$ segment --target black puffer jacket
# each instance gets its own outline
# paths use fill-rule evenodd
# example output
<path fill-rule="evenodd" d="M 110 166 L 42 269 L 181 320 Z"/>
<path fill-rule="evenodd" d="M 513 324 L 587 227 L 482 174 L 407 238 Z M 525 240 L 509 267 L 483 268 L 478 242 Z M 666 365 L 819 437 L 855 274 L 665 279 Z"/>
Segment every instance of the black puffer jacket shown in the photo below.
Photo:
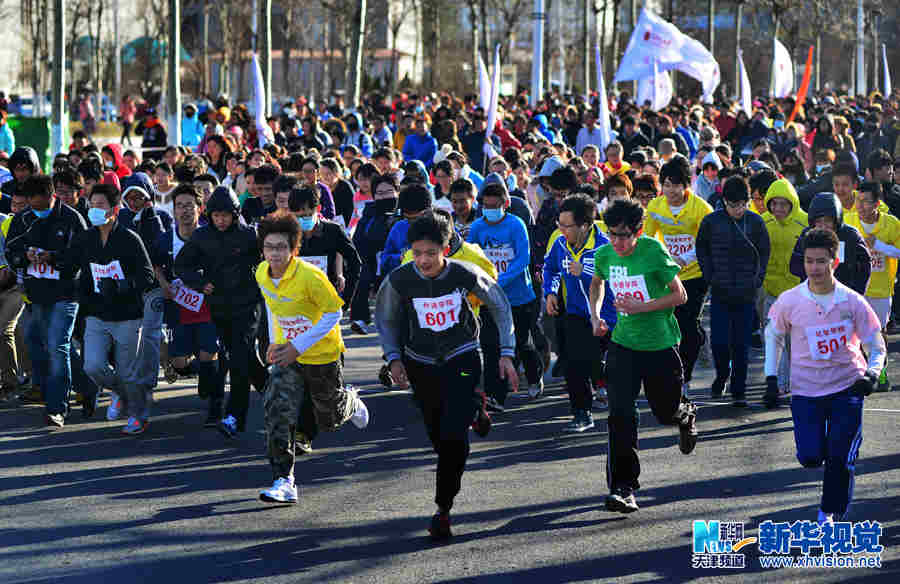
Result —
<path fill-rule="evenodd" d="M 213 316 L 225 317 L 252 309 L 262 299 L 255 277 L 255 270 L 261 259 L 255 229 L 240 222 L 238 213 L 239 205 L 236 195 L 227 187 L 218 187 L 211 196 L 207 204 L 208 212 L 229 210 L 233 213 L 234 221 L 228 229 L 221 231 L 212 223 L 197 229 L 176 258 L 174 268 L 175 273 L 188 287 L 202 292 L 206 284 L 212 283 L 215 289 L 207 298 Z"/>
<path fill-rule="evenodd" d="M 40 170 L 40 163 L 38 155 L 34 148 L 26 146 L 16 148 L 8 160 L 7 167 L 12 172 L 18 164 L 25 164 L 31 167 L 32 174 L 37 174 Z M 14 179 L 6 182 L 0 187 L 0 192 L 4 195 L 0 199 L 0 213 L 11 213 L 11 197 L 16 193 L 19 186 L 18 182 Z"/>
<path fill-rule="evenodd" d="M 704 278 L 710 286 L 712 297 L 727 304 L 741 304 L 755 301 L 758 289 L 762 286 L 770 254 L 770 239 L 763 219 L 755 213 L 747 210 L 740 220 L 735 220 L 724 210 L 717 210 L 705 217 L 701 223 L 696 240 L 696 254 Z"/>
<path fill-rule="evenodd" d="M 835 193 L 820 193 L 813 198 L 808 213 L 809 228 L 803 231 L 794 248 L 790 264 L 790 272 L 805 281 L 806 276 L 803 258 L 803 242 L 805 234 L 814 226 L 817 218 L 827 216 L 835 220 L 836 232 L 840 245 L 839 258 L 842 254 L 841 263 L 835 271 L 835 278 L 842 283 L 860 294 L 865 294 L 871 271 L 871 257 L 867 246 L 861 235 L 854 227 L 843 224 L 843 208 Z"/>

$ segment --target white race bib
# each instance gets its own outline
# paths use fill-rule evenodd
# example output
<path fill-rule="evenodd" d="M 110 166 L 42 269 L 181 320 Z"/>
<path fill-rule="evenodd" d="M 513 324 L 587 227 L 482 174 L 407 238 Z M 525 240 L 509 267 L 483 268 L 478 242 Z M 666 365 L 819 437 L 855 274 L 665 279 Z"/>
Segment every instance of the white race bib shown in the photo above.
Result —
<path fill-rule="evenodd" d="M 496 248 L 484 248 L 483 250 L 487 258 L 494 264 L 498 274 L 506 273 L 514 257 L 514 251 L 512 247 L 507 246 Z"/>
<path fill-rule="evenodd" d="M 435 298 L 413 298 L 413 305 L 418 317 L 419 326 L 424 329 L 440 332 L 448 329 L 458 323 L 460 310 L 462 303 L 462 296 L 458 291 Z"/>
<path fill-rule="evenodd" d="M 300 260 L 301 259 L 313 265 L 321 270 L 327 274 L 327 269 L 328 265 L 327 260 L 327 256 L 301 256 Z"/>
<path fill-rule="evenodd" d="M 201 310 L 205 296 L 202 294 L 184 285 L 180 279 L 176 279 L 172 284 L 173 301 L 180 306 L 193 312 L 198 312 Z"/>
<path fill-rule="evenodd" d="M 810 353 L 814 360 L 830 360 L 838 352 L 846 346 L 854 330 L 852 320 L 843 320 L 836 323 L 806 327 L 806 332 L 808 340 Z"/>
<path fill-rule="evenodd" d="M 881 252 L 871 250 L 871 272 L 885 272 L 885 260 L 886 256 Z"/>
<path fill-rule="evenodd" d="M 94 292 L 100 295 L 100 280 L 103 278 L 111 278 L 115 280 L 125 280 L 124 273 L 118 260 L 114 260 L 108 264 L 102 264 L 90 263 L 90 267 L 94 283 Z"/>
<path fill-rule="evenodd" d="M 644 303 L 651 302 L 651 298 L 643 275 L 629 276 L 615 276 L 611 275 L 610 284 L 611 289 L 616 299 L 631 297 Z"/>
<path fill-rule="evenodd" d="M 277 321 L 279 326 L 283 332 L 286 341 L 290 342 L 311 328 L 313 324 L 309 319 L 301 315 L 294 316 L 277 316 Z"/>
<path fill-rule="evenodd" d="M 27 274 L 36 278 L 45 279 L 59 280 L 61 275 L 54 269 L 52 265 L 44 263 L 34 264 L 36 263 L 30 263 L 26 271 Z"/>
<path fill-rule="evenodd" d="M 838 252 L 838 257 L 839 263 L 844 263 L 845 259 L 845 242 L 841 241 L 839 241 Z"/>
<path fill-rule="evenodd" d="M 665 235 L 663 236 L 665 244 L 670 254 L 674 257 L 678 257 L 694 250 L 695 244 L 695 238 L 689 234 L 678 234 L 676 235 Z"/>

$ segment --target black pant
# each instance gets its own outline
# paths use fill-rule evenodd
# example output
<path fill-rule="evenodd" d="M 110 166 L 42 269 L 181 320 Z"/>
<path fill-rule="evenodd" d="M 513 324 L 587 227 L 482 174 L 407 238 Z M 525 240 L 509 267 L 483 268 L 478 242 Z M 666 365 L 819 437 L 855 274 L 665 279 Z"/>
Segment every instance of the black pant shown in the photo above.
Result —
<path fill-rule="evenodd" d="M 123 129 L 121 138 L 120 139 L 120 143 L 124 144 L 127 139 L 129 145 L 132 145 L 132 143 L 130 135 L 132 127 L 132 122 L 123 121 L 122 124 Z"/>
<path fill-rule="evenodd" d="M 692 378 L 692 372 L 698 357 L 701 348 L 705 341 L 705 335 L 700 320 L 700 315 L 709 286 L 703 278 L 696 278 L 683 282 L 687 295 L 687 302 L 676 307 L 674 313 L 680 329 L 682 338 L 679 347 L 679 352 L 684 370 L 684 382 L 689 383 Z"/>
<path fill-rule="evenodd" d="M 371 319 L 369 304 L 369 294 L 377 279 L 376 272 L 376 265 L 368 262 L 364 262 L 361 267 L 358 283 L 351 304 L 351 320 L 369 323 Z"/>
<path fill-rule="evenodd" d="M 658 351 L 636 351 L 610 342 L 607 363 L 607 386 L 609 406 L 608 430 L 609 436 L 607 475 L 607 483 L 611 490 L 621 487 L 639 489 L 640 462 L 638 456 L 638 438 L 639 414 L 636 402 L 643 381 L 644 392 L 653 413 L 661 425 L 677 424 L 686 419 L 690 402 L 681 396 L 682 378 L 682 365 L 678 352 L 674 347 Z"/>
<path fill-rule="evenodd" d="M 435 503 L 443 510 L 449 511 L 461 487 L 461 480 L 470 450 L 468 430 L 476 413 L 475 389 L 480 379 L 482 368 L 481 355 L 476 351 L 469 351 L 443 364 L 426 365 L 404 357 L 404 363 L 413 392 L 414 399 L 422 412 L 429 438 L 438 456 Z"/>
<path fill-rule="evenodd" d="M 259 305 L 251 308 L 230 314 L 213 315 L 213 319 L 218 335 L 228 354 L 227 367 L 230 372 L 230 392 L 225 412 L 225 416 L 232 415 L 236 419 L 239 432 L 244 430 L 249 404 L 249 390 L 251 376 L 260 387 L 264 387 L 267 373 L 256 352 L 255 344 L 260 318 Z M 220 398 L 224 392 L 224 387 L 219 385 L 213 398 Z M 223 369 L 220 374 L 224 377 L 225 372 Z"/>
<path fill-rule="evenodd" d="M 570 343 L 567 358 L 565 374 L 566 384 L 573 413 L 579 410 L 590 410 L 593 402 L 592 380 L 596 377 L 595 371 L 598 363 L 602 364 L 607 350 L 609 335 L 598 337 L 593 335 L 593 327 L 586 316 L 566 314 L 563 321 L 565 325 L 565 333 Z"/>
<path fill-rule="evenodd" d="M 524 363 L 527 381 L 531 385 L 538 383 L 543 373 L 543 362 L 534 345 L 531 338 L 532 330 L 536 322 L 540 304 L 539 299 L 535 299 L 530 302 L 517 306 L 512 306 L 512 313 L 515 331 L 516 349 L 516 360 Z"/>
<path fill-rule="evenodd" d="M 499 333 L 496 323 L 488 310 L 483 307 L 480 311 L 481 328 L 479 337 L 483 355 L 483 388 L 486 396 L 493 397 L 500 405 L 504 404 L 509 392 L 509 385 L 507 381 L 500 378 L 499 369 L 500 348 L 499 343 Z"/>

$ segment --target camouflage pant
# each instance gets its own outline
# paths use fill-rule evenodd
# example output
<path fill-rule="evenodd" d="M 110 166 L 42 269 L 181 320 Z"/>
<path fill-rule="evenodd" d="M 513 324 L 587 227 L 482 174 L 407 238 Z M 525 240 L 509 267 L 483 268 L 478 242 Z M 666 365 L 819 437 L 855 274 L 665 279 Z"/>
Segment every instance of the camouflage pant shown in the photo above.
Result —
<path fill-rule="evenodd" d="M 264 398 L 265 426 L 267 437 L 267 452 L 275 478 L 293 476 L 295 438 L 298 416 L 306 391 L 310 394 L 317 425 L 321 430 L 334 431 L 351 418 L 356 409 L 359 398 L 354 390 L 347 390 L 343 386 L 341 362 L 337 361 L 326 365 L 308 365 L 294 364 L 288 367 L 274 366 L 267 382 Z"/>

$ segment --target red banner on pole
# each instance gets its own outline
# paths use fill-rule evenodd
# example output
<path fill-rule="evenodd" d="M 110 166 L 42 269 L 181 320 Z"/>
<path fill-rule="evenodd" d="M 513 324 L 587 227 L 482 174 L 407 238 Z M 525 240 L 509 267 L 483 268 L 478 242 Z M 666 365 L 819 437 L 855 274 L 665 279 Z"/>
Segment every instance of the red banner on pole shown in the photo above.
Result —
<path fill-rule="evenodd" d="M 797 91 L 795 105 L 787 121 L 788 124 L 794 120 L 800 108 L 805 102 L 810 83 L 812 70 L 813 46 L 810 46 L 808 52 L 805 69 L 802 82 L 798 92 Z"/>

